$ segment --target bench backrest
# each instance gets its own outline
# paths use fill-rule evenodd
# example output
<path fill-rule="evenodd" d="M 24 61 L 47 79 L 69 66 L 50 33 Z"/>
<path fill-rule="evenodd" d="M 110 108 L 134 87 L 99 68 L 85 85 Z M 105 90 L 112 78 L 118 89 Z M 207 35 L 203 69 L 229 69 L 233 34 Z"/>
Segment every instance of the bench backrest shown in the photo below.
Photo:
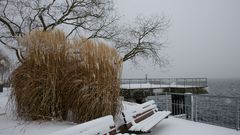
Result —
<path fill-rule="evenodd" d="M 107 134 L 114 135 L 116 132 L 115 125 L 113 120 L 113 116 L 112 115 L 108 115 L 108 116 L 103 117 L 93 120 L 77 125 L 54 133 L 48 135 L 87 135 L 85 134 L 92 135 L 103 135 Z"/>
<path fill-rule="evenodd" d="M 154 101 L 152 100 L 149 101 L 142 104 L 140 104 L 135 107 L 131 109 L 126 110 L 122 112 L 124 118 L 126 123 L 132 122 L 135 121 L 136 123 L 146 118 L 147 117 L 151 116 L 155 112 L 157 111 L 157 107 Z"/>

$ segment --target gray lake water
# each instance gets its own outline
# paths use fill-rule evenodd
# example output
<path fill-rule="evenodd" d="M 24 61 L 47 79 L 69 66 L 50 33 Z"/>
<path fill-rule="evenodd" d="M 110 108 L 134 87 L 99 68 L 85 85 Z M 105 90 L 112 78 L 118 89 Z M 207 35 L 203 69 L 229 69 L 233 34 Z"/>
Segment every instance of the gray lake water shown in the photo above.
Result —
<path fill-rule="evenodd" d="M 240 79 L 208 79 L 208 89 L 209 95 L 216 95 L 227 96 L 240 97 Z"/>

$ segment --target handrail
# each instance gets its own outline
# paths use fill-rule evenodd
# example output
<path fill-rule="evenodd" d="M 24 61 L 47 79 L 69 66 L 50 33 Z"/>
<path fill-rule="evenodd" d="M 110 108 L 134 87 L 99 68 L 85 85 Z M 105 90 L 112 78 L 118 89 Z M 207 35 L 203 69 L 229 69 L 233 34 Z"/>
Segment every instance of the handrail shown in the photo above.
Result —
<path fill-rule="evenodd" d="M 141 89 L 144 84 L 154 85 L 158 85 L 160 88 L 163 85 L 176 86 L 187 87 L 191 86 L 192 87 L 208 87 L 207 78 L 144 78 L 129 78 L 125 79 L 121 79 L 120 81 L 122 85 L 127 84 L 128 84 L 130 89 L 131 85 L 129 84 L 139 84 L 139 87 L 141 87 Z"/>

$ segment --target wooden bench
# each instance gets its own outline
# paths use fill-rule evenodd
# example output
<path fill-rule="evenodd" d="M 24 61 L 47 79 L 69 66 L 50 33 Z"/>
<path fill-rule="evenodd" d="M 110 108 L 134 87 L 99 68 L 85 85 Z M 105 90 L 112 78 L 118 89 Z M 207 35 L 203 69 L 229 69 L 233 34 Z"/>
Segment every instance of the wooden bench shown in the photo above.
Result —
<path fill-rule="evenodd" d="M 112 115 L 108 115 L 108 116 L 103 117 L 93 120 L 77 125 L 66 129 L 62 130 L 49 134 L 50 135 L 114 135 L 116 134 L 116 130 Z"/>
<path fill-rule="evenodd" d="M 162 120 L 168 117 L 171 113 L 170 111 L 158 111 L 157 107 L 154 101 L 152 100 L 145 103 L 137 105 L 137 106 L 132 109 L 129 109 L 122 112 L 122 113 L 126 127 L 129 131 L 138 132 L 150 132 L 150 130 Z"/>

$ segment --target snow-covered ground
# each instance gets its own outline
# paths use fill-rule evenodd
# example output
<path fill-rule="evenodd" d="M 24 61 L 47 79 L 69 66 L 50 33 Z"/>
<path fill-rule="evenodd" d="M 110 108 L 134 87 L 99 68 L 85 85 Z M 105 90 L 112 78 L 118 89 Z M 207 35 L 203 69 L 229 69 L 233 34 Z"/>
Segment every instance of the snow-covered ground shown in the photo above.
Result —
<path fill-rule="evenodd" d="M 0 135 L 45 135 L 57 131 L 61 130 L 66 129 L 75 125 L 77 125 L 73 123 L 69 122 L 49 121 L 51 122 L 25 122 L 18 120 L 17 121 L 15 117 L 9 117 L 8 113 L 9 112 L 5 113 L 5 106 L 7 102 L 8 98 L 8 93 L 6 89 L 4 89 L 4 93 L 0 93 Z M 162 121 L 155 127 L 153 129 L 151 133 L 146 135 L 201 135 L 240 135 L 240 131 L 235 130 L 206 124 L 194 122 L 177 118 L 171 117 L 169 117 L 169 118 Z M 135 103 L 123 102 L 123 109 L 128 109 L 134 107 L 135 107 Z"/>
<path fill-rule="evenodd" d="M 69 122 L 58 122 L 54 121 L 48 122 L 26 122 L 20 121 L 10 117 L 10 118 L 5 115 L 4 116 L 0 116 L 0 135 L 44 135 L 58 131 L 75 125 L 77 125 Z"/>
<path fill-rule="evenodd" d="M 235 130 L 217 126 L 206 124 L 195 122 L 178 118 L 170 117 L 169 118 L 164 120 L 161 122 L 154 128 L 153 129 L 151 134 L 154 135 L 240 135 L 240 131 Z"/>
<path fill-rule="evenodd" d="M 9 110 L 7 105 L 9 94 L 10 89 L 4 88 L 3 93 L 0 93 L 0 135 L 43 135 L 54 132 L 60 130 L 65 129 L 72 126 L 76 125 L 76 124 L 69 122 L 62 122 L 56 121 L 46 122 L 42 121 L 34 122 L 27 122 L 19 120 L 14 116 L 12 116 Z"/>
<path fill-rule="evenodd" d="M 0 116 L 5 114 L 6 106 L 7 100 L 8 102 L 9 93 L 9 89 L 5 88 L 3 88 L 3 92 L 0 92 Z"/>

